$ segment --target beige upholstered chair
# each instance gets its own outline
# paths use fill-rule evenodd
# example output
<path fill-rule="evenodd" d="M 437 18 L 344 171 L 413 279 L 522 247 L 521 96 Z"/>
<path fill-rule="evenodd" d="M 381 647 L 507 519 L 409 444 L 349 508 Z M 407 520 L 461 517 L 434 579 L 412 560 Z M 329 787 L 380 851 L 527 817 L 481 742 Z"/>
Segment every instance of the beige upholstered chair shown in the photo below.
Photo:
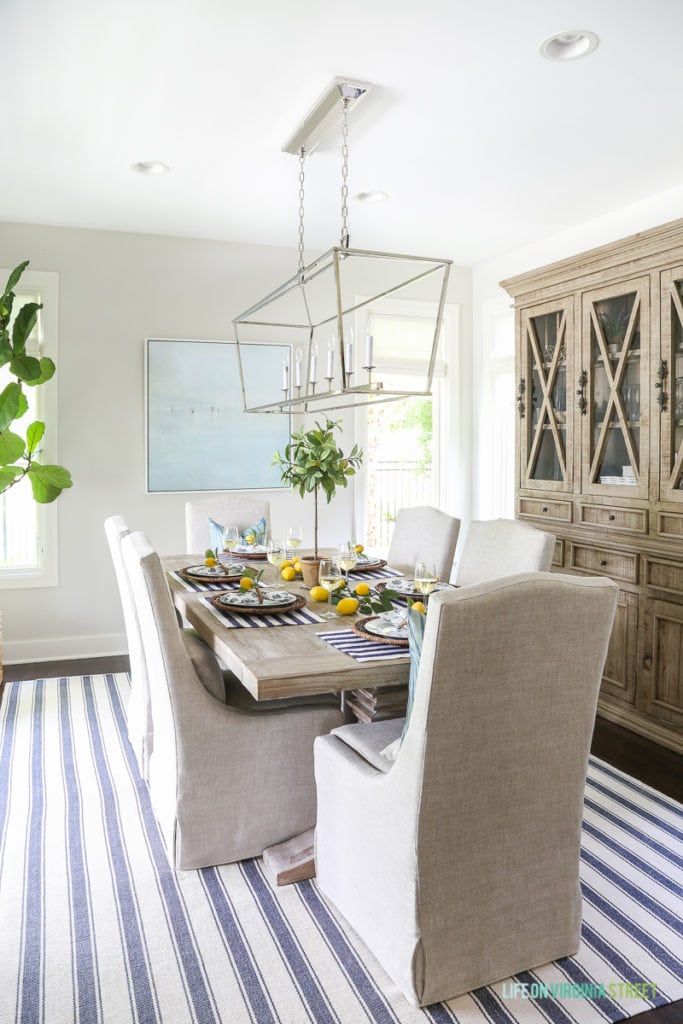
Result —
<path fill-rule="evenodd" d="M 448 582 L 451 576 L 454 556 L 460 525 L 460 520 L 429 506 L 400 509 L 397 516 L 396 523 L 390 544 L 387 560 L 391 567 L 413 575 L 417 561 L 430 561 L 435 563 L 436 573 L 441 580 Z"/>
<path fill-rule="evenodd" d="M 114 567 L 123 613 L 130 665 L 131 688 L 127 708 L 127 723 L 128 735 L 142 778 L 147 778 L 147 766 L 153 743 L 153 732 L 146 666 L 136 611 L 121 554 L 121 540 L 130 532 L 123 516 L 113 515 L 105 520 L 104 527 Z"/>
<path fill-rule="evenodd" d="M 417 1006 L 452 997 L 577 951 L 581 920 L 579 853 L 583 794 L 598 691 L 619 591 L 610 580 L 531 572 L 435 594 L 430 599 L 413 707 L 406 735 L 393 763 L 380 751 L 400 731 L 403 721 L 347 726 L 315 741 L 315 766 L 318 800 L 316 839 L 317 883 L 324 895 L 339 909 L 411 1002 Z"/>
<path fill-rule="evenodd" d="M 550 571 L 556 537 L 516 520 L 498 519 L 489 521 L 474 521 L 470 523 L 463 547 L 456 574 L 456 583 L 461 586 L 522 572 L 539 571 Z"/>
<path fill-rule="evenodd" d="M 209 517 L 224 526 L 236 526 L 241 530 L 247 529 L 264 517 L 268 526 L 270 522 L 270 506 L 268 501 L 235 494 L 215 495 L 186 502 L 185 509 L 186 533 L 186 545 L 188 553 L 203 553 L 209 546 L 209 530 L 208 521 Z"/>
<path fill-rule="evenodd" d="M 313 740 L 328 731 L 343 721 L 336 699 L 330 696 L 328 705 L 296 706 L 283 702 L 282 710 L 261 710 L 256 707 L 234 707 L 221 702 L 210 691 L 212 673 L 218 683 L 222 677 L 215 658 L 197 670 L 183 642 L 159 557 L 143 534 L 134 533 L 122 538 L 121 549 L 140 625 L 149 680 L 155 741 L 149 760 L 149 791 L 172 865 L 184 869 L 226 863 L 261 854 L 265 848 L 312 828 L 315 822 L 315 788 L 313 774 Z"/>

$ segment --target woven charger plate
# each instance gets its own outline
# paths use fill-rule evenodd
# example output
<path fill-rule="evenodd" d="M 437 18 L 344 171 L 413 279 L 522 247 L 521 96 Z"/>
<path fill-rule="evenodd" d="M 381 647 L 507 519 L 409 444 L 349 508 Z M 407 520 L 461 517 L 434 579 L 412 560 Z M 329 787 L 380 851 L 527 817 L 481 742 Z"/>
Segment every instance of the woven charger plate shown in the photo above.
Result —
<path fill-rule="evenodd" d="M 409 645 L 408 637 L 404 639 L 396 638 L 384 637 L 369 631 L 365 628 L 365 624 L 369 621 L 376 619 L 378 615 L 371 615 L 357 620 L 354 622 L 350 623 L 351 628 L 362 637 L 377 643 L 404 648 L 408 649 Z"/>
<path fill-rule="evenodd" d="M 223 583 L 238 580 L 243 576 L 243 565 L 236 573 L 226 573 L 226 572 L 211 574 L 195 574 L 189 571 L 194 567 L 190 566 L 176 570 L 181 578 L 191 582 L 208 582 Z"/>
<path fill-rule="evenodd" d="M 226 605 L 224 599 L 226 594 L 217 594 L 210 599 L 210 603 L 220 611 L 229 614 L 264 615 L 272 615 L 291 612 L 303 608 L 306 604 L 306 599 L 303 597 L 296 597 L 290 604 L 271 607 L 258 605 L 250 606 L 237 605 L 233 606 Z"/>
<path fill-rule="evenodd" d="M 266 552 L 249 553 L 242 551 L 232 553 L 236 559 L 251 560 L 266 560 L 267 556 Z"/>
<path fill-rule="evenodd" d="M 378 560 L 366 563 L 358 563 L 349 571 L 351 574 L 360 572 L 373 571 L 385 567 L 387 564 L 386 560 L 378 559 Z"/>

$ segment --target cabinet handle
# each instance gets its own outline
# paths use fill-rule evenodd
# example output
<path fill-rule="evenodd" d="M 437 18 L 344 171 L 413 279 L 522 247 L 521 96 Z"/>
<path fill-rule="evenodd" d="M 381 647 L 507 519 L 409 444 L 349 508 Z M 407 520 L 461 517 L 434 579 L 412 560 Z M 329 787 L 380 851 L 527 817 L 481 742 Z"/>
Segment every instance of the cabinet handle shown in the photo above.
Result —
<path fill-rule="evenodd" d="M 525 411 L 524 396 L 526 389 L 525 379 L 521 376 L 517 392 L 517 404 L 519 416 L 520 419 L 524 418 Z"/>
<path fill-rule="evenodd" d="M 546 506 L 542 506 L 541 510 L 543 513 L 547 513 L 548 511 L 548 507 Z"/>
<path fill-rule="evenodd" d="M 579 397 L 578 405 L 581 415 L 585 415 L 587 410 L 587 401 L 585 397 L 585 390 L 588 380 L 587 370 L 582 370 L 579 376 L 578 381 L 579 387 L 576 393 Z"/>
<path fill-rule="evenodd" d="M 643 668 L 649 671 L 652 666 L 652 655 L 648 653 L 644 655 L 643 660 Z"/>
<path fill-rule="evenodd" d="M 666 411 L 667 407 L 668 396 L 665 387 L 666 378 L 668 377 L 668 364 L 667 360 L 661 359 L 657 374 L 658 380 L 654 385 L 655 389 L 659 391 L 657 398 L 658 403 L 660 407 L 660 413 Z"/>
<path fill-rule="evenodd" d="M 600 564 L 601 567 L 606 567 L 608 563 L 607 564 L 607 560 L 601 560 L 599 564 Z"/>
<path fill-rule="evenodd" d="M 608 516 L 608 520 L 610 521 L 614 521 L 616 517 L 615 516 L 614 514 L 609 514 Z"/>

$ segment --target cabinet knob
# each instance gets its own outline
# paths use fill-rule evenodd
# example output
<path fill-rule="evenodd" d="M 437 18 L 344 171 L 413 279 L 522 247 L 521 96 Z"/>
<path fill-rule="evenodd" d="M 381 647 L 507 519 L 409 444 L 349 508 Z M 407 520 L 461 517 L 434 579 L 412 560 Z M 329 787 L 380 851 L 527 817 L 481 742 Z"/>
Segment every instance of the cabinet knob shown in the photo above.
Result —
<path fill-rule="evenodd" d="M 649 671 L 652 666 L 652 654 L 645 654 L 643 658 L 643 668 Z"/>
<path fill-rule="evenodd" d="M 614 514 L 610 514 L 608 517 L 609 522 L 610 521 L 614 521 L 615 520 L 615 516 Z"/>
<path fill-rule="evenodd" d="M 601 567 L 606 567 L 608 563 L 607 564 L 607 560 L 602 559 L 599 563 Z"/>
<path fill-rule="evenodd" d="M 547 506 L 543 506 L 541 509 L 541 511 L 545 513 L 548 512 L 548 508 Z"/>

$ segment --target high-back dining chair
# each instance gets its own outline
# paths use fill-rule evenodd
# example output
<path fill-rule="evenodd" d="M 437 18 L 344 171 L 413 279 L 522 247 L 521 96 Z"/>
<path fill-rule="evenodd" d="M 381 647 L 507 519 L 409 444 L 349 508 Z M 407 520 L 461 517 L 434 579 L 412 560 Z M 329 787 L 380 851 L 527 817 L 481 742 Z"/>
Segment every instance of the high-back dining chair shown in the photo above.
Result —
<path fill-rule="evenodd" d="M 147 767 L 153 744 L 153 730 L 146 665 L 137 615 L 121 553 L 121 541 L 130 531 L 122 515 L 112 515 L 105 520 L 104 528 L 115 572 L 123 613 L 130 665 L 130 676 L 131 688 L 126 711 L 128 736 L 143 778 L 147 778 Z"/>
<path fill-rule="evenodd" d="M 409 1000 L 417 1006 L 449 998 L 578 951 L 581 920 L 579 853 L 585 779 L 599 687 L 619 590 L 611 580 L 529 572 L 431 595 L 411 715 L 403 741 L 393 763 L 381 747 L 403 723 L 347 725 L 315 741 L 315 765 L 318 801 L 315 855 L 318 887 L 350 923 Z"/>
<path fill-rule="evenodd" d="M 437 576 L 446 583 L 450 580 L 460 525 L 460 520 L 430 506 L 419 506 L 399 509 L 387 557 L 389 566 L 413 575 L 417 561 L 427 561 L 434 562 Z"/>
<path fill-rule="evenodd" d="M 194 499 L 185 503 L 186 545 L 187 553 L 203 553 L 210 547 L 209 518 L 224 526 L 236 526 L 241 532 L 256 524 L 260 519 L 264 518 L 268 526 L 270 522 L 270 506 L 267 500 L 257 499 L 237 494 L 217 495 L 204 498 Z"/>
<path fill-rule="evenodd" d="M 488 521 L 472 521 L 468 528 L 456 573 L 457 586 L 464 586 L 503 576 L 530 571 L 550 571 L 556 539 L 554 535 L 540 530 L 519 521 L 500 518 Z"/>
<path fill-rule="evenodd" d="M 143 533 L 132 533 L 122 539 L 121 548 L 140 625 L 149 679 L 155 742 L 149 761 L 149 791 L 171 863 L 177 868 L 188 869 L 231 862 L 262 854 L 264 849 L 305 831 L 315 824 L 315 790 L 313 774 L 313 740 L 343 722 L 338 703 L 291 706 L 285 702 L 282 710 L 233 707 L 216 699 L 207 688 L 205 672 L 197 670 L 183 642 L 159 557 Z"/>

